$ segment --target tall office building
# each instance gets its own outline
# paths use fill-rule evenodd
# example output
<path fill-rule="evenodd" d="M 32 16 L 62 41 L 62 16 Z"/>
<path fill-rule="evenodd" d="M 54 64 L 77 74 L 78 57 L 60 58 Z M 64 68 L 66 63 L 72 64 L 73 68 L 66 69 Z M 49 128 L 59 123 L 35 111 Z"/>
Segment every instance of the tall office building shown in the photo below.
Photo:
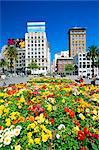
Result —
<path fill-rule="evenodd" d="M 31 62 L 32 60 L 36 62 L 39 67 L 40 65 L 40 68 L 33 71 L 32 69 L 32 74 L 41 74 L 41 73 L 45 75 L 49 72 L 50 72 L 50 50 L 46 35 L 45 28 L 45 22 L 28 22 L 27 25 L 27 33 L 25 35 L 25 40 L 26 56 L 25 54 L 26 58 L 26 68 L 28 68 L 28 66 Z"/>
<path fill-rule="evenodd" d="M 69 57 L 74 57 L 77 53 L 86 51 L 86 29 L 84 28 L 79 27 L 75 27 L 70 29 L 69 29 L 68 33 L 69 39 Z"/>

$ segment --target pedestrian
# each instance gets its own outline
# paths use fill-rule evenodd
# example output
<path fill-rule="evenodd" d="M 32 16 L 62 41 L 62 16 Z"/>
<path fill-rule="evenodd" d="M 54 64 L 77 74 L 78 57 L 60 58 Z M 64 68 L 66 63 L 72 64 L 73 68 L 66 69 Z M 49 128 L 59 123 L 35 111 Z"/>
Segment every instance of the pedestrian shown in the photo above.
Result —
<path fill-rule="evenodd" d="M 5 83 L 4 81 L 3 86 L 6 86 L 6 82 Z"/>
<path fill-rule="evenodd" d="M 93 75 L 91 83 L 92 84 L 95 86 L 96 78 L 97 75 Z"/>

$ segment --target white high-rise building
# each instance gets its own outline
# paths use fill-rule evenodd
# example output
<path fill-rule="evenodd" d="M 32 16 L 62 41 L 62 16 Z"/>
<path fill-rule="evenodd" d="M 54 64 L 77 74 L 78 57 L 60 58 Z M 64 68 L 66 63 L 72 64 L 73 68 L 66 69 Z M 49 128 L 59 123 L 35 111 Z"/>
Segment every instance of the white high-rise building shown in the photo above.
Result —
<path fill-rule="evenodd" d="M 26 59 L 26 66 L 28 71 L 28 65 L 30 64 L 32 60 L 37 63 L 38 66 L 40 66 L 40 68 L 35 70 L 32 70 L 32 74 L 43 74 L 45 75 L 50 72 L 50 50 L 46 35 L 45 28 L 45 22 L 28 22 L 27 25 L 27 33 L 25 35 L 25 45 L 26 53 L 25 52 Z"/>
<path fill-rule="evenodd" d="M 75 63 L 78 67 L 78 76 L 82 76 L 92 78 L 92 60 L 89 58 L 87 58 L 87 52 L 81 52 L 83 53 L 79 53 L 74 57 L 74 61 Z M 94 65 L 94 74 L 98 76 L 96 77 L 99 78 L 99 70 L 98 65 L 96 68 Z M 94 58 L 95 63 L 97 60 L 97 58 Z"/>

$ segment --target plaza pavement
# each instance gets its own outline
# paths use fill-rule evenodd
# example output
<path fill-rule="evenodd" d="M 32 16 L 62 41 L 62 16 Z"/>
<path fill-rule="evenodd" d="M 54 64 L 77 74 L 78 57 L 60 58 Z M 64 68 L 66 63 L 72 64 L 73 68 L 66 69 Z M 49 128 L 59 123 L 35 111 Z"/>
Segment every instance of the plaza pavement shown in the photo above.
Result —
<path fill-rule="evenodd" d="M 16 83 L 14 84 L 19 83 L 24 83 L 28 81 L 31 77 L 31 76 L 27 77 L 28 76 L 17 76 L 15 77 L 8 77 L 5 79 L 0 79 L 0 86 L 4 86 L 3 85 L 5 81 L 7 87 L 9 84 L 12 84 Z M 78 79 L 78 76 L 70 75 L 72 76 L 67 76 L 64 78 L 71 79 L 74 81 L 75 81 L 75 79 Z M 85 83 L 87 84 L 91 84 L 91 79 L 84 79 Z M 99 80 L 96 80 L 96 85 L 99 85 Z M 32 77 L 33 77 L 34 76 L 32 76 Z M 58 76 L 58 78 L 59 78 L 59 77 Z"/>

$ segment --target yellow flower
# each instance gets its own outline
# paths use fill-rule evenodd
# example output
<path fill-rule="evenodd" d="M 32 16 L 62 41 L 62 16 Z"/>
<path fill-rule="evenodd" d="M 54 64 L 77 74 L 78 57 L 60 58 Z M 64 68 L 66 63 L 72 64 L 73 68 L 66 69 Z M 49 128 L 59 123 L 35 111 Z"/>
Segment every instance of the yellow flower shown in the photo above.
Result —
<path fill-rule="evenodd" d="M 62 103 L 65 103 L 65 99 L 62 99 Z"/>
<path fill-rule="evenodd" d="M 29 138 L 28 143 L 29 144 L 33 144 L 34 142 L 32 138 Z"/>
<path fill-rule="evenodd" d="M 8 118 L 4 121 L 6 121 L 6 126 L 10 127 L 9 126 L 11 125 L 10 118 Z"/>
<path fill-rule="evenodd" d="M 79 130 L 79 127 L 77 126 L 73 128 L 73 132 L 75 132 L 77 134 Z"/>
<path fill-rule="evenodd" d="M 31 138 L 32 134 L 32 132 L 28 132 L 28 138 Z"/>
<path fill-rule="evenodd" d="M 52 105 L 50 104 L 47 105 L 47 110 L 51 112 L 52 110 Z"/>
<path fill-rule="evenodd" d="M 37 145 L 38 144 L 40 143 L 40 138 L 35 138 L 34 141 Z"/>
<path fill-rule="evenodd" d="M 86 110 L 87 113 L 90 112 L 90 111 L 87 107 Z"/>
<path fill-rule="evenodd" d="M 4 112 L 8 114 L 9 112 L 9 108 L 5 108 L 4 111 Z"/>
<path fill-rule="evenodd" d="M 79 116 L 83 121 L 85 118 L 85 116 L 81 113 L 80 112 Z"/>
<path fill-rule="evenodd" d="M 46 134 L 45 135 L 43 131 L 42 133 L 42 141 L 45 142 L 47 141 L 49 136 Z"/>
<path fill-rule="evenodd" d="M 6 125 L 8 128 L 11 124 L 11 122 L 7 122 Z"/>
<path fill-rule="evenodd" d="M 0 109 L 0 115 L 4 114 L 3 113 L 2 109 L 1 111 Z"/>
<path fill-rule="evenodd" d="M 15 148 L 15 150 L 21 150 L 21 146 L 20 145 L 16 145 Z"/>
<path fill-rule="evenodd" d="M 40 114 L 40 116 L 38 116 L 34 119 L 37 120 L 38 123 L 42 123 L 46 120 L 45 119 L 43 115 L 44 114 Z"/>
<path fill-rule="evenodd" d="M 97 110 L 95 109 L 94 108 L 93 112 L 96 116 L 97 114 Z"/>
<path fill-rule="evenodd" d="M 21 95 L 20 102 L 23 103 L 25 102 L 25 98 L 22 96 Z"/>
<path fill-rule="evenodd" d="M 0 95 L 2 97 L 6 94 L 1 92 Z"/>
<path fill-rule="evenodd" d="M 2 99 L 1 98 L 0 103 L 3 103 L 5 101 Z"/>
<path fill-rule="evenodd" d="M 33 123 L 30 125 L 33 130 L 35 127 L 35 123 Z"/>

